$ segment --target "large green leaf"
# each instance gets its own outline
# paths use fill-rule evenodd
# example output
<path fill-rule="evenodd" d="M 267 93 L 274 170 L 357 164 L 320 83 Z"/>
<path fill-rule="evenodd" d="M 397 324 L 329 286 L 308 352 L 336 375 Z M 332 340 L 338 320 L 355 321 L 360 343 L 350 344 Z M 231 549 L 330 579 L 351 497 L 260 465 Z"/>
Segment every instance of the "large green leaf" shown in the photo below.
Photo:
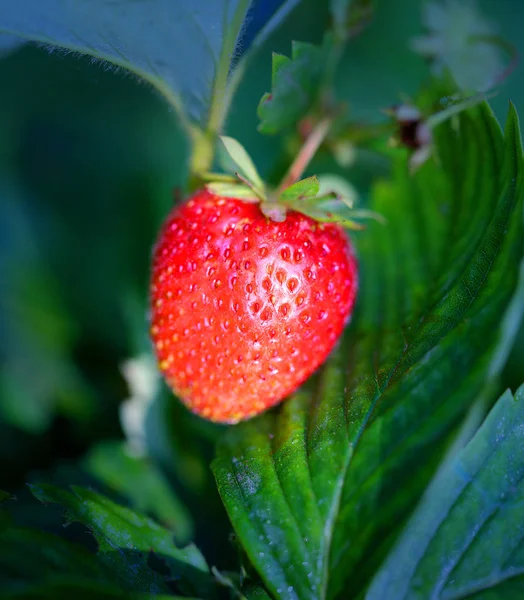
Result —
<path fill-rule="evenodd" d="M 86 0 L 82 2 L 67 0 L 48 0 L 44 5 L 38 0 L 20 0 L 6 6 L 0 16 L 0 53 L 12 50 L 24 42 L 31 41 L 92 56 L 96 59 L 130 70 L 153 85 L 186 120 L 201 123 L 207 117 L 215 128 L 219 128 L 233 91 L 228 87 L 228 78 L 232 64 L 241 46 L 243 23 L 252 0 L 193 0 L 189 3 L 182 0 L 116 0 L 109 2 L 102 0 Z M 287 0 L 260 30 L 250 45 L 255 48 L 279 25 L 299 0 Z M 232 80 L 232 88 L 239 84 L 237 77 Z"/>
<path fill-rule="evenodd" d="M 444 598 L 452 600 L 469 597 L 477 592 L 490 589 L 475 598 L 512 598 L 508 588 L 514 587 L 519 593 L 514 597 L 522 597 L 524 582 L 524 463 L 522 455 L 524 440 L 524 385 L 513 398 L 509 390 L 500 398 L 473 439 L 436 477 L 393 551 L 375 578 L 366 596 L 367 600 L 397 600 L 411 598 Z"/>
<path fill-rule="evenodd" d="M 221 1 L 210 3 L 204 0 L 197 0 L 189 3 L 178 0 L 118 0 L 111 2 L 100 0 L 73 2 L 69 0 L 50 0 L 43 4 L 37 0 L 22 0 L 5 7 L 0 18 L 0 33 L 10 37 L 3 47 L 12 48 L 17 41 L 34 41 L 86 54 L 132 71 L 158 88 L 174 106 L 200 121 L 209 108 L 213 83 L 217 76 L 221 55 L 226 55 L 225 74 L 227 78 L 230 59 L 250 0 Z"/>
<path fill-rule="evenodd" d="M 488 106 L 483 105 L 462 114 L 455 123 L 442 125 L 436 130 L 438 161 L 429 162 L 410 178 L 405 155 L 400 157 L 392 181 L 378 182 L 373 191 L 372 208 L 387 217 L 388 226 L 373 223 L 355 238 L 360 262 L 360 294 L 356 313 L 345 337 L 315 384 L 294 396 L 278 410 L 228 430 L 220 445 L 213 469 L 223 501 L 246 552 L 272 594 L 280 598 L 352 597 L 360 592 L 389 545 L 395 531 L 422 492 L 468 407 L 501 366 L 501 349 L 507 350 L 506 329 L 499 326 L 516 290 L 524 240 L 522 212 L 522 152 L 518 120 L 511 107 L 504 137 Z"/>
<path fill-rule="evenodd" d="M 7 526 L 0 531 L 0 588 L 2 596 L 12 594 L 27 594 L 36 587 L 75 583 L 97 587 L 103 587 L 108 584 L 116 584 L 117 580 L 111 577 L 102 563 L 98 562 L 94 554 L 83 547 L 47 533 L 18 527 Z"/>
<path fill-rule="evenodd" d="M 154 588 L 147 592 L 126 592 L 120 584 L 118 576 L 93 554 L 81 545 L 72 543 L 49 533 L 18 527 L 8 527 L 1 530 L 0 559 L 0 594 L 4 600 L 17 598 L 27 600 L 35 598 L 48 598 L 54 600 L 74 598 L 80 600 L 104 599 L 127 600 L 143 600 L 169 598 L 179 598 L 179 596 L 156 594 Z"/>
<path fill-rule="evenodd" d="M 175 582 L 178 588 L 186 594 L 212 596 L 213 585 L 206 562 L 197 548 L 193 544 L 181 549 L 176 546 L 171 532 L 145 516 L 117 504 L 105 497 L 90 490 L 74 486 L 71 492 L 48 485 L 31 485 L 31 490 L 36 497 L 43 502 L 54 502 L 64 506 L 69 521 L 78 521 L 90 528 L 99 544 L 98 555 L 100 561 L 115 573 L 124 589 L 131 591 L 166 593 L 170 591 L 169 585 Z"/>

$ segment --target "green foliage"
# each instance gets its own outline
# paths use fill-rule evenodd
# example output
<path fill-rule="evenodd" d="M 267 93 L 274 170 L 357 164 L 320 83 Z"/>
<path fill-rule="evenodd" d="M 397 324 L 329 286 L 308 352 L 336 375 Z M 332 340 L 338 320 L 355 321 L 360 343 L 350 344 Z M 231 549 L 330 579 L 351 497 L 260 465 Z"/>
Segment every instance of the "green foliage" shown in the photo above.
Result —
<path fill-rule="evenodd" d="M 114 573 L 123 589 L 133 591 L 164 593 L 169 592 L 169 583 L 176 582 L 177 587 L 186 593 L 212 597 L 212 587 L 207 564 L 197 548 L 193 544 L 180 549 L 176 546 L 171 532 L 148 518 L 127 508 L 116 504 L 107 498 L 90 490 L 74 486 L 71 492 L 47 485 L 32 485 L 31 490 L 38 499 L 45 503 L 53 502 L 58 503 L 66 509 L 66 517 L 69 522 L 78 521 L 91 529 L 99 545 L 97 555 L 101 563 Z M 149 566 L 153 562 L 157 562 L 156 567 Z"/>
<path fill-rule="evenodd" d="M 133 507 L 139 512 L 150 515 L 172 531 L 178 545 L 184 545 L 192 539 L 193 527 L 188 511 L 175 494 L 169 482 L 156 464 L 152 460 L 142 456 L 135 456 L 124 442 L 107 442 L 100 444 L 92 449 L 86 457 L 85 464 L 87 470 L 110 489 L 130 501 Z"/>
<path fill-rule="evenodd" d="M 24 41 L 34 41 L 89 55 L 93 57 L 130 70 L 154 85 L 185 117 L 200 122 L 205 118 L 210 108 L 212 89 L 208 81 L 221 79 L 229 68 L 229 57 L 233 51 L 249 2 L 245 0 L 224 1 L 209 3 L 200 0 L 189 5 L 185 2 L 166 0 L 140 1 L 131 3 L 120 0 L 109 3 L 101 1 L 74 4 L 61 0 L 53 0 L 44 7 L 36 0 L 21 0 L 4 12 L 0 21 L 0 32 L 4 34 L 2 48 L 10 50 Z M 226 57 L 226 64 L 220 64 L 222 54 Z M 185 59 L 190 48 L 191 61 Z"/>
<path fill-rule="evenodd" d="M 508 587 L 522 590 L 524 561 L 524 555 L 522 551 L 524 514 L 524 462 L 521 455 L 524 438 L 524 385 L 513 397 L 508 390 L 498 401 L 475 436 L 438 475 L 428 489 L 422 502 L 406 527 L 398 543 L 375 578 L 366 596 L 366 600 L 379 600 L 386 597 L 393 600 L 418 597 L 443 597 L 453 599 L 466 598 L 489 587 L 489 592 L 474 598 L 511 598 Z"/>
<path fill-rule="evenodd" d="M 356 239 L 362 274 L 359 306 L 343 343 L 322 373 L 315 389 L 298 394 L 276 412 L 230 429 L 222 440 L 213 466 L 219 489 L 233 524 L 251 560 L 273 595 L 289 598 L 314 598 L 335 595 L 345 589 L 355 596 L 382 556 L 381 544 L 406 515 L 424 487 L 454 429 L 495 368 L 494 360 L 504 333 L 499 327 L 500 315 L 506 311 L 516 289 L 523 244 L 522 200 L 522 148 L 515 110 L 510 110 L 504 139 L 490 110 L 484 106 L 461 115 L 458 129 L 444 124 L 438 131 L 438 149 L 442 167 L 427 163 L 412 180 L 408 175 L 405 157 L 397 162 L 394 180 L 375 185 L 371 207 L 388 218 L 388 228 L 373 224 Z"/>
<path fill-rule="evenodd" d="M 285 0 L 266 22 L 259 22 L 263 2 L 155 0 L 78 2 L 23 0 L 11 3 L 0 15 L 0 185 L 0 451 L 3 479 L 0 494 L 0 597 L 5 598 L 182 598 L 256 600 L 382 598 L 439 598 L 520 599 L 524 594 L 522 575 L 522 392 L 503 395 L 475 435 L 486 405 L 505 387 L 522 383 L 522 333 L 507 361 L 523 312 L 522 152 L 515 110 L 511 108 L 504 136 L 487 106 L 467 107 L 454 101 L 466 91 L 486 89 L 504 74 L 503 52 L 513 52 L 472 3 L 369 0 Z M 151 249 L 158 226 L 175 201 L 196 183 L 210 182 L 216 192 L 253 200 L 254 190 L 268 194 L 267 211 L 273 210 L 272 184 L 280 182 L 316 123 L 329 122 L 328 133 L 303 180 L 277 192 L 287 205 L 328 220 L 353 219 L 352 200 L 386 219 L 352 235 L 360 264 L 360 298 L 350 326 L 327 365 L 287 402 L 262 417 L 227 430 L 195 418 L 163 389 L 146 389 L 140 371 L 130 378 L 128 368 L 153 361 L 147 334 L 147 284 Z M 412 177 L 406 150 L 387 148 L 380 110 L 400 102 L 418 107 L 434 128 L 433 157 Z M 522 48 L 520 3 L 502 0 L 482 4 Z M 506 110 L 508 96 L 522 103 L 524 77 L 513 77 L 493 100 L 496 111 Z M 32 490 L 48 507 L 36 502 L 23 483 L 29 479 L 64 486 L 34 485 Z M 209 173 L 217 165 L 247 181 Z M 214 147 L 229 111 L 228 137 Z M 103 487 L 109 497 L 70 483 Z M 213 470 L 229 517 L 224 510 L 209 465 L 214 456 Z M 347 159 L 337 164 L 332 155 L 343 147 Z M 439 80 L 429 82 L 425 57 Z M 62 508 L 74 526 L 62 528 Z M 412 99 L 423 81 L 422 102 Z M 41 45 L 21 48 L 26 39 Z M 250 159 L 235 135 L 251 150 Z"/>
<path fill-rule="evenodd" d="M 258 192 L 262 192 L 264 189 L 264 184 L 251 158 L 243 146 L 236 140 L 227 136 L 221 136 L 221 140 L 227 153 L 237 168 L 239 174 L 243 176 L 250 185 Z"/>
<path fill-rule="evenodd" d="M 112 587 L 116 598 L 124 597 L 117 586 L 117 580 L 111 577 L 94 555 L 82 546 L 70 543 L 54 535 L 20 527 L 9 526 L 1 529 L 0 562 L 0 586 L 2 590 L 2 597 L 33 597 L 52 597 L 51 592 L 66 587 L 77 587 L 86 594 L 88 590 L 92 593 L 99 590 L 106 592 L 108 587 Z"/>
<path fill-rule="evenodd" d="M 266 134 L 275 134 L 295 124 L 308 113 L 317 99 L 321 88 L 321 83 L 324 77 L 328 54 L 331 50 L 332 42 L 327 36 L 322 46 L 318 46 L 303 42 L 293 41 L 291 58 L 275 53 L 272 60 L 272 91 L 263 95 L 258 107 L 258 115 L 260 119 L 259 132 Z"/>

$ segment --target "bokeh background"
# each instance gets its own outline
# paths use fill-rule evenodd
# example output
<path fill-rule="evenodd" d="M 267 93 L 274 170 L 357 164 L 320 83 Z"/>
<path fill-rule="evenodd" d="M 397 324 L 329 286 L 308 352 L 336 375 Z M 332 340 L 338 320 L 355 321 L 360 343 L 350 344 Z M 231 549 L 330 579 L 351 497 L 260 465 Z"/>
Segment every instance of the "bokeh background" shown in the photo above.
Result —
<path fill-rule="evenodd" d="M 164 522 L 176 524 L 180 541 L 193 535 L 211 563 L 224 568 L 233 565 L 236 549 L 208 467 L 219 428 L 189 415 L 154 377 L 148 365 L 147 292 L 150 254 L 158 226 L 175 201 L 173 190 L 186 186 L 188 147 L 173 114 L 150 88 L 123 71 L 112 70 L 84 58 L 27 46 L 0 60 L 0 457 L 1 487 L 18 495 L 12 511 L 19 522 L 57 531 L 60 527 L 60 509 L 43 508 L 25 492 L 24 482 L 43 478 L 62 483 L 89 483 L 146 510 Z M 421 0 L 377 0 L 375 17 L 365 31 L 349 45 L 338 74 L 337 92 L 348 103 L 353 120 L 366 123 L 385 119 L 380 110 L 415 94 L 428 75 L 428 64 L 410 49 L 409 40 L 422 33 Z M 238 138 L 249 150 L 263 174 L 270 175 L 278 166 L 282 140 L 257 134 L 256 105 L 270 85 L 271 51 L 289 54 L 291 39 L 320 42 L 328 19 L 327 1 L 304 0 L 255 57 L 236 97 L 227 126 L 227 133 Z M 524 57 L 524 3 L 519 0 L 483 0 L 478 6 Z M 387 174 L 387 161 L 362 150 L 345 174 L 356 187 L 364 204 L 371 180 Z M 509 98 L 524 115 L 524 66 L 522 61 L 491 102 L 499 119 L 504 120 Z M 524 380 L 524 328 L 519 335 L 499 386 L 515 388 Z M 280 1 L 257 1 L 243 38 L 244 46 Z M 146 415 L 144 428 L 137 433 L 135 416 L 121 407 L 131 396 Z M 138 444 L 136 459 L 122 452 L 122 439 Z M 340 171 L 339 167 L 324 160 L 322 170 Z M 81 529 L 70 526 L 67 536 L 83 536 Z"/>

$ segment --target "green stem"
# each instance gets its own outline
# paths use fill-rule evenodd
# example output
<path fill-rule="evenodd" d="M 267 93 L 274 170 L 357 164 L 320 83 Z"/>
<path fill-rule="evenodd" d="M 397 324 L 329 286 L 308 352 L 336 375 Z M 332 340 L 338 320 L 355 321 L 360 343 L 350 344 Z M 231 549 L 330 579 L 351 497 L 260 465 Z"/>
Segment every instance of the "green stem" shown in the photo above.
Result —
<path fill-rule="evenodd" d="M 191 163 L 191 178 L 193 182 L 199 180 L 201 173 L 208 172 L 213 164 L 216 140 L 221 131 L 232 100 L 232 94 L 228 93 L 228 82 L 232 58 L 240 31 L 250 4 L 250 0 L 241 0 L 238 5 L 231 23 L 227 23 L 227 9 L 224 16 L 223 30 L 228 32 L 223 42 L 216 70 L 209 113 L 205 131 L 193 138 L 193 157 Z"/>
<path fill-rule="evenodd" d="M 299 179 L 306 169 L 327 135 L 332 122 L 330 118 L 325 118 L 317 124 L 306 140 L 278 188 L 279 193 L 294 183 Z"/>

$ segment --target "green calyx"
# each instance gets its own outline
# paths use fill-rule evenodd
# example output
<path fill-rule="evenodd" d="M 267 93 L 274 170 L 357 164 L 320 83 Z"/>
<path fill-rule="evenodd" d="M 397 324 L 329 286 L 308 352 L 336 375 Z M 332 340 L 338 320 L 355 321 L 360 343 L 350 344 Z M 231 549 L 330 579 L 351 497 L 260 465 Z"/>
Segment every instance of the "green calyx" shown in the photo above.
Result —
<path fill-rule="evenodd" d="M 299 212 L 321 223 L 335 223 L 349 229 L 358 230 L 365 228 L 359 221 L 371 218 L 383 222 L 382 217 L 371 211 L 353 209 L 357 196 L 355 188 L 341 176 L 331 175 L 311 176 L 291 183 L 288 175 L 283 183 L 275 189 L 270 188 L 263 181 L 257 171 L 253 161 L 246 150 L 238 141 L 223 135 L 220 139 L 228 158 L 235 170 L 235 176 L 218 174 L 209 174 L 203 177 L 207 181 L 206 187 L 209 191 L 219 196 L 237 199 L 244 202 L 260 204 L 261 210 L 266 217 L 276 222 L 284 222 L 288 210 Z"/>

